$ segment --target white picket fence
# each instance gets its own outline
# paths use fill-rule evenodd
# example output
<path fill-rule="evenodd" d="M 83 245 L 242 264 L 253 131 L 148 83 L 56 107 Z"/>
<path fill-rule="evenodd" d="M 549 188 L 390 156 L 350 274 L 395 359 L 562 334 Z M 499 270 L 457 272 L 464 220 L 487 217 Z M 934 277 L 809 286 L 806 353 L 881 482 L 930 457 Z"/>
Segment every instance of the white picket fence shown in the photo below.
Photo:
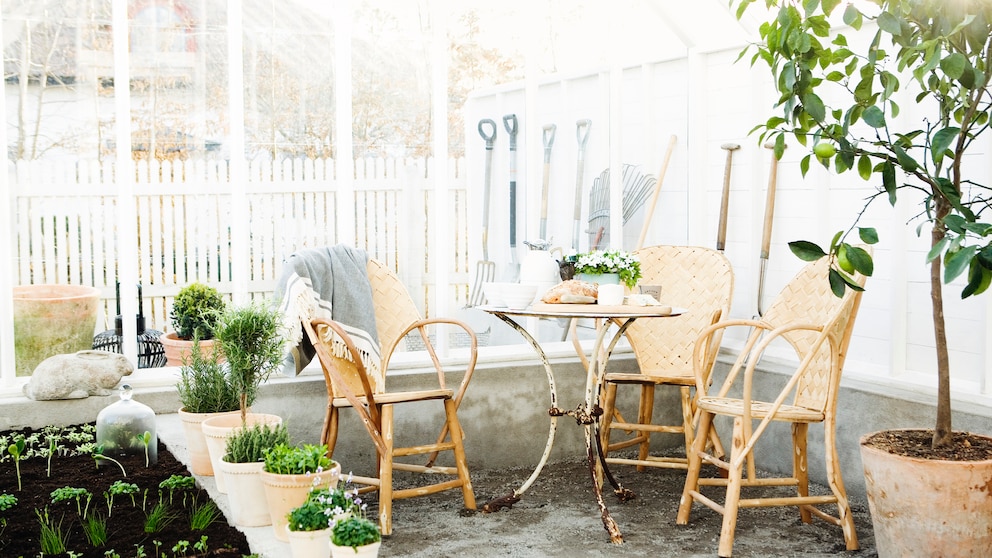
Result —
<path fill-rule="evenodd" d="M 432 160 L 355 160 L 354 200 L 340 199 L 333 160 L 286 161 L 281 164 L 253 163 L 249 166 L 247 193 L 248 215 L 234 215 L 226 161 L 139 163 L 136 167 L 137 254 L 123 254 L 117 234 L 119 199 L 114 182 L 114 164 L 84 162 L 60 164 L 37 161 L 18 161 L 12 181 L 15 237 L 16 284 L 57 283 L 91 285 L 103 290 L 104 325 L 113 326 L 115 286 L 122 265 L 136 265 L 143 292 L 142 308 L 149 328 L 169 331 L 168 313 L 173 295 L 185 284 L 200 280 L 226 293 L 232 293 L 231 226 L 233 219 L 247 219 L 249 235 L 248 293 L 252 296 L 271 295 L 285 257 L 302 248 L 348 243 L 361 248 L 397 269 L 426 314 L 434 280 L 429 271 L 434 226 L 443 225 L 456 232 L 447 253 L 454 255 L 454 268 L 448 278 L 453 300 L 463 304 L 468 292 L 467 207 L 462 161 L 449 160 L 445 166 L 450 193 L 450 215 L 432 216 L 432 177 L 435 167 Z M 344 212 L 354 212 L 355 234 L 344 239 L 336 234 L 335 219 Z"/>

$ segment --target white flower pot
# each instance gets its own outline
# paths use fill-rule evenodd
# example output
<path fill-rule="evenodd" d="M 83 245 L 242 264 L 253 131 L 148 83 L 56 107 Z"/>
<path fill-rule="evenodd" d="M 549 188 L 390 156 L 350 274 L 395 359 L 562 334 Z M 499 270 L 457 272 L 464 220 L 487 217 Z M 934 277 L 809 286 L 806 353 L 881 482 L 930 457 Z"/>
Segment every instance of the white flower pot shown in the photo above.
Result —
<path fill-rule="evenodd" d="M 295 531 L 289 530 L 287 525 L 285 530 L 288 540 L 293 558 L 329 558 L 331 553 L 331 528 L 314 531 Z"/>
<path fill-rule="evenodd" d="M 231 514 L 231 520 L 235 525 L 247 527 L 257 527 L 271 525 L 271 516 L 269 510 L 267 498 L 260 474 L 264 466 L 264 462 L 240 463 L 232 463 L 222 460 L 218 463 L 220 477 L 224 477 L 227 488 Z"/>
<path fill-rule="evenodd" d="M 379 548 L 382 542 L 378 542 L 354 548 L 347 546 L 337 546 L 331 543 L 331 554 L 332 558 L 373 558 L 378 556 Z"/>
<path fill-rule="evenodd" d="M 223 494 L 227 494 L 227 489 L 225 476 L 219 472 L 219 465 L 226 450 L 227 439 L 236 428 L 240 428 L 242 424 L 240 413 L 216 416 L 203 421 L 201 426 L 205 439 L 212 467 L 214 471 L 217 490 Z M 282 421 L 281 416 L 259 413 L 247 413 L 245 421 L 245 425 L 262 424 L 279 425 Z"/>
<path fill-rule="evenodd" d="M 228 414 L 240 415 L 240 411 L 233 411 L 221 413 L 190 413 L 181 408 L 178 412 L 183 427 L 190 459 L 190 470 L 194 475 L 207 476 L 213 476 L 214 473 L 201 425 L 204 420 L 217 416 Z"/>

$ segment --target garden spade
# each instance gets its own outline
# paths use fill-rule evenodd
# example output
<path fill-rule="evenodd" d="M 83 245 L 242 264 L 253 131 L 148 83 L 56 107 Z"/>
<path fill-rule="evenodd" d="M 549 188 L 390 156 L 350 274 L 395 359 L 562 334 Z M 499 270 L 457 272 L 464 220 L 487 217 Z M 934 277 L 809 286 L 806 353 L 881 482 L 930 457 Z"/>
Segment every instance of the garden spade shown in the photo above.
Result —
<path fill-rule="evenodd" d="M 509 164 L 509 236 L 511 260 L 504 281 L 509 282 L 517 282 L 519 278 L 520 264 L 517 258 L 517 246 L 516 237 L 517 233 L 516 212 L 517 144 L 518 121 L 516 114 L 510 114 L 503 117 L 503 122 L 509 137 L 509 149 L 510 153 Z"/>
<path fill-rule="evenodd" d="M 543 241 L 548 241 L 547 230 L 548 200 L 549 194 L 550 172 L 550 165 L 552 149 L 555 137 L 556 128 L 556 124 L 550 124 L 543 127 L 544 163 L 541 204 L 540 223 L 540 234 L 539 238 Z"/>
<path fill-rule="evenodd" d="M 719 218 L 718 230 L 716 244 L 716 249 L 720 251 L 725 249 L 728 214 L 730 185 L 733 151 L 740 149 L 740 145 L 733 143 L 722 144 L 721 149 L 727 150 L 724 177 Z"/>
<path fill-rule="evenodd" d="M 481 119 L 478 125 L 478 130 L 485 143 L 485 167 L 483 203 L 482 230 L 481 236 L 483 252 L 483 259 L 477 263 L 476 277 L 470 295 L 467 306 L 472 307 L 481 305 L 483 301 L 482 284 L 493 281 L 495 273 L 495 263 L 489 259 L 488 246 L 488 232 L 490 208 L 492 166 L 493 152 L 497 128 L 496 123 L 491 119 Z"/>
<path fill-rule="evenodd" d="M 766 270 L 769 254 L 775 204 L 777 180 L 777 172 L 778 158 L 774 151 L 776 144 L 769 142 L 764 144 L 765 148 L 772 150 L 768 187 L 767 188 L 760 255 L 760 261 L 757 296 L 757 304 L 758 316 L 763 316 L 763 311 L 762 303 Z"/>
<path fill-rule="evenodd" d="M 591 124 L 591 120 L 585 119 L 581 119 L 576 122 L 576 136 L 578 145 L 577 160 L 575 201 L 574 209 L 573 224 L 572 249 L 577 253 L 579 249 L 580 224 L 582 203 L 582 188 L 584 169 L 584 164 L 585 150 Z"/>

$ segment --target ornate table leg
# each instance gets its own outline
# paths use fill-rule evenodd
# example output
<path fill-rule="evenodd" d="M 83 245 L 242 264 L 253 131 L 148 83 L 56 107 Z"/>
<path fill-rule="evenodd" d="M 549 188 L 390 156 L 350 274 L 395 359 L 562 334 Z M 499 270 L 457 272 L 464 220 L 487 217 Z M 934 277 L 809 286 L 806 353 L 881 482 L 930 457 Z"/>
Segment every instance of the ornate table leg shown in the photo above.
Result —
<path fill-rule="evenodd" d="M 484 512 L 498 511 L 499 509 L 511 507 L 533 483 L 542 471 L 551 453 L 556 434 L 558 417 L 567 413 L 558 408 L 557 403 L 556 385 L 550 362 L 540 345 L 529 332 L 510 317 L 500 313 L 493 313 L 499 318 L 518 332 L 524 339 L 528 341 L 540 358 L 545 369 L 548 381 L 550 394 L 550 424 L 547 442 L 540 460 L 532 474 L 519 488 L 504 496 L 495 498 L 482 506 Z"/>

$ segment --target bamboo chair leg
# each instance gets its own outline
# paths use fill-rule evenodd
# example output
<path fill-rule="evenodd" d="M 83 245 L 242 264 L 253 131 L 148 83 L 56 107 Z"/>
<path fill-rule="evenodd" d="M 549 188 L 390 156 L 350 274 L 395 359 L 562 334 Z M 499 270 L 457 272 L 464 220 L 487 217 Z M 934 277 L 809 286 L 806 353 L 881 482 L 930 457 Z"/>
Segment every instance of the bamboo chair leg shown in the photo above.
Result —
<path fill-rule="evenodd" d="M 654 384 L 642 384 L 641 386 L 638 413 L 638 423 L 644 425 L 652 423 L 653 411 L 655 388 Z M 646 430 L 639 431 L 638 436 L 641 440 L 639 447 L 639 459 L 643 461 L 648 459 L 650 452 L 650 446 L 651 432 Z M 639 465 L 635 468 L 638 472 L 642 472 L 646 470 L 645 465 Z"/>
<path fill-rule="evenodd" d="M 805 497 L 809 495 L 809 490 L 807 446 L 808 423 L 792 423 L 793 450 L 793 475 L 797 482 L 797 495 L 801 497 Z M 812 523 L 812 515 L 807 506 L 799 506 L 800 516 L 803 523 Z"/>
<path fill-rule="evenodd" d="M 381 409 L 382 436 L 386 451 L 379 458 L 379 468 L 378 475 L 380 480 L 379 493 L 379 519 L 381 534 L 388 537 L 392 531 L 391 518 L 393 483 L 393 453 L 394 443 L 393 420 L 394 410 L 392 405 L 383 405 Z"/>
<path fill-rule="evenodd" d="M 687 456 L 688 461 L 686 478 L 682 495 L 680 500 L 677 517 L 677 524 L 684 525 L 688 523 L 692 506 L 694 500 L 690 492 L 699 490 L 699 478 L 702 461 L 701 454 L 704 450 L 705 442 L 709 436 L 709 432 L 712 427 L 713 414 L 702 411 L 693 445 Z"/>
<path fill-rule="evenodd" d="M 850 507 L 839 466 L 839 457 L 837 453 L 834 425 L 832 418 L 828 417 L 824 430 L 825 444 L 825 466 L 828 485 L 837 499 L 838 515 L 843 532 L 847 550 L 859 550 L 859 544 Z"/>
<path fill-rule="evenodd" d="M 739 507 L 740 495 L 742 483 L 744 461 L 740 453 L 747 442 L 744 438 L 743 421 L 740 417 L 735 417 L 734 422 L 729 478 L 724 505 L 721 533 L 718 550 L 718 555 L 723 558 L 729 558 L 732 554 L 732 550 Z"/>
<path fill-rule="evenodd" d="M 476 509 L 476 504 L 473 487 L 472 488 L 466 457 L 462 440 L 462 432 L 456 412 L 456 407 L 453 400 L 447 398 L 444 403 L 448 426 L 454 447 L 454 457 L 458 476 L 462 483 L 461 487 L 463 494 L 463 498 L 466 509 L 472 510 Z"/>
<path fill-rule="evenodd" d="M 691 401 L 691 394 L 689 386 L 680 386 L 680 393 L 682 416 L 682 425 L 685 444 L 685 448 L 687 459 L 692 447 L 694 439 L 694 434 L 692 426 L 693 416 L 693 411 Z"/>
<path fill-rule="evenodd" d="M 321 444 L 326 444 L 328 448 L 328 457 L 332 457 L 335 446 L 338 433 L 339 417 L 339 409 L 329 404 L 327 413 L 321 435 Z"/>

